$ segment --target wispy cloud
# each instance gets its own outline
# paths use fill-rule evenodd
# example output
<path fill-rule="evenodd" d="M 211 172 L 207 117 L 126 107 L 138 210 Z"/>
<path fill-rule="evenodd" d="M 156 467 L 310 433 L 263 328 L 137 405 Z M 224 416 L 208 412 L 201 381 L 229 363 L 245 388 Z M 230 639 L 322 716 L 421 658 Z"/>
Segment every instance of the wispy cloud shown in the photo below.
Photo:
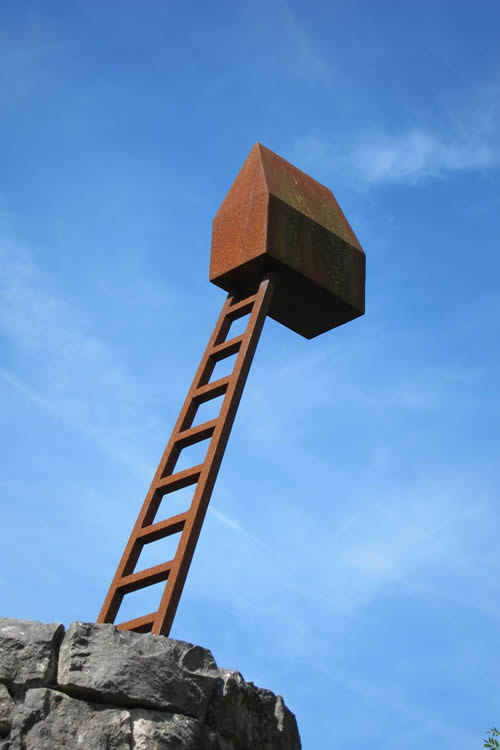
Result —
<path fill-rule="evenodd" d="M 412 700 L 405 696 L 403 687 L 398 684 L 384 684 L 382 677 L 375 681 L 367 679 L 351 670 L 347 671 L 338 664 L 328 670 L 328 678 L 339 685 L 344 689 L 351 691 L 362 699 L 382 710 L 384 715 L 399 714 L 416 726 L 411 733 L 403 741 L 399 732 L 387 738 L 385 745 L 390 750 L 402 747 L 421 747 L 429 737 L 438 736 L 451 743 L 458 749 L 465 750 L 472 747 L 475 740 L 471 733 L 467 733 L 452 726 L 434 715 L 432 711 L 422 709 Z M 371 741 L 373 732 L 371 730 L 368 735 Z M 317 670 L 322 670 L 320 665 Z"/>
<path fill-rule="evenodd" d="M 54 57 L 54 53 L 59 50 L 65 41 L 58 38 L 55 29 L 46 16 L 37 9 L 28 9 L 25 14 L 22 25 L 16 27 L 6 23 L 0 30 L 0 106 L 2 110 L 12 111 L 18 105 L 28 100 L 33 91 L 33 87 L 40 84 L 44 79 L 44 66 Z"/>
<path fill-rule="evenodd" d="M 431 595 L 437 595 L 432 571 L 438 568 L 454 573 L 469 555 L 467 536 L 473 527 L 481 528 L 488 499 L 478 494 L 474 508 L 466 503 L 472 478 L 465 475 L 454 481 L 448 476 L 437 474 L 423 482 L 400 485 L 391 489 L 355 483 L 359 500 L 334 504 L 330 510 L 317 515 L 304 508 L 300 493 L 288 491 L 286 497 L 266 486 L 261 489 L 272 498 L 272 512 L 259 537 L 248 530 L 244 525 L 249 522 L 254 529 L 259 523 L 259 506 L 252 504 L 252 518 L 245 521 L 245 498 L 239 497 L 238 504 L 239 519 L 235 520 L 227 513 L 213 510 L 212 514 L 217 523 L 211 530 L 218 538 L 212 548 L 225 558 L 230 554 L 233 561 L 232 570 L 225 573 L 226 591 L 219 585 L 218 594 L 224 596 L 239 589 L 234 582 L 244 576 L 247 585 L 240 605 L 247 607 L 263 597 L 273 600 L 284 590 L 295 593 L 300 599 L 321 610 L 346 614 L 367 605 L 389 586 L 421 586 L 424 596 L 427 586 Z M 475 569 L 476 584 L 487 579 L 486 564 Z M 310 493 L 326 492 L 324 478 L 318 477 Z M 287 542 L 277 550 L 271 542 L 277 532 Z M 462 603 L 480 607 L 480 602 L 473 598 Z M 217 565 L 217 555 L 212 554 L 212 564 Z M 244 570 L 252 570 L 252 578 L 245 574 Z M 303 579 L 309 581 L 307 588 L 302 585 Z M 248 499 L 255 491 L 249 487 Z M 265 570 L 265 587 L 261 588 Z M 253 583 L 260 588 L 253 592 Z M 279 521 L 279 528 L 271 528 Z M 488 597 L 492 593 L 488 584 Z"/>
<path fill-rule="evenodd" d="M 491 139 L 478 139 L 472 136 L 446 138 L 445 134 L 437 134 L 421 129 L 416 128 L 395 136 L 380 135 L 372 140 L 368 137 L 365 142 L 354 148 L 350 156 L 351 167 L 354 174 L 367 183 L 396 182 L 418 182 L 430 177 L 438 177 L 449 172 L 477 170 L 497 166 L 500 159 L 500 147 Z"/>
<path fill-rule="evenodd" d="M 331 79 L 333 72 L 326 60 L 319 50 L 317 42 L 308 34 L 303 20 L 298 17 L 287 0 L 281 0 L 278 4 L 279 32 L 275 37 L 280 40 L 285 40 L 285 44 L 282 43 L 285 49 L 285 58 L 290 70 L 298 77 L 310 81 L 323 79 L 328 75 Z"/>
<path fill-rule="evenodd" d="M 9 364 L 4 364 L 0 372 L 3 382 L 41 408 L 49 411 L 62 422 L 93 442 L 108 455 L 144 477 L 151 475 L 152 467 L 131 450 L 131 434 L 138 421 L 145 418 L 148 394 L 138 383 L 109 343 L 97 331 L 98 322 L 90 320 L 59 287 L 56 277 L 39 269 L 29 251 L 4 236 L 0 244 L 2 271 L 0 282 L 0 330 L 9 346 Z"/>
<path fill-rule="evenodd" d="M 475 107 L 457 107 L 456 111 L 447 113 L 441 124 L 432 127 L 417 124 L 409 128 L 390 132 L 382 130 L 376 126 L 354 131 L 351 141 L 345 139 L 341 150 L 324 135 L 308 134 L 294 143 L 294 156 L 306 169 L 335 170 L 345 176 L 346 180 L 359 185 L 373 185 L 385 183 L 419 183 L 430 178 L 437 178 L 453 173 L 494 168 L 500 164 L 500 140 L 496 124 L 500 108 L 498 88 L 489 88 L 479 97 Z"/>
<path fill-rule="evenodd" d="M 421 128 L 414 128 L 395 135 L 383 133 L 367 133 L 358 137 L 358 143 L 347 148 L 343 154 L 336 153 L 326 138 L 310 136 L 301 139 L 295 146 L 296 159 L 308 169 L 334 169 L 345 176 L 348 181 L 363 185 L 372 185 L 386 183 L 419 183 L 430 178 L 438 178 L 450 173 L 494 168 L 500 164 L 500 144 L 494 136 L 452 136 L 448 139 L 446 133 L 440 134 Z"/>

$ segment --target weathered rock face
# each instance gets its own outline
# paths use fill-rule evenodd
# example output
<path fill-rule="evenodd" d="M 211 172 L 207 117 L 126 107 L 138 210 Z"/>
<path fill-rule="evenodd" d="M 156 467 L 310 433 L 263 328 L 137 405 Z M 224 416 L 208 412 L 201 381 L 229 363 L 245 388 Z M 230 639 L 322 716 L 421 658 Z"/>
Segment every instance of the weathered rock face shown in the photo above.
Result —
<path fill-rule="evenodd" d="M 83 701 L 73 699 L 56 690 L 44 688 L 36 688 L 27 690 L 25 701 L 14 714 L 10 746 L 11 750 L 49 750 L 49 748 L 90 748 L 100 750 L 130 750 L 131 744 L 131 730 L 128 711 L 106 706 L 93 706 Z"/>
<path fill-rule="evenodd" d="M 7 735 L 10 731 L 12 723 L 12 716 L 14 708 L 14 703 L 10 695 L 6 686 L 0 683 L 0 737 L 3 735 Z"/>
<path fill-rule="evenodd" d="M 204 649 L 171 639 L 157 638 L 128 631 L 119 631 L 112 625 L 99 625 L 73 623 L 66 634 L 60 651 L 58 681 L 61 688 L 70 695 L 82 696 L 115 704 L 149 707 L 201 718 L 206 714 L 209 700 L 214 690 L 216 665 L 211 653 Z"/>
<path fill-rule="evenodd" d="M 55 680 L 57 665 L 57 654 L 64 629 L 61 624 L 44 624 L 36 622 L 0 618 L 0 682 L 10 687 L 31 687 L 47 685 Z"/>
<path fill-rule="evenodd" d="M 238 672 L 219 669 L 209 650 L 165 637 L 118 631 L 113 625 L 72 623 L 65 635 L 62 625 L 0 619 L 0 750 L 52 750 L 78 748 L 85 750 L 281 750 L 300 750 L 301 746 L 295 718 L 285 706 L 281 697 L 246 682 Z"/>

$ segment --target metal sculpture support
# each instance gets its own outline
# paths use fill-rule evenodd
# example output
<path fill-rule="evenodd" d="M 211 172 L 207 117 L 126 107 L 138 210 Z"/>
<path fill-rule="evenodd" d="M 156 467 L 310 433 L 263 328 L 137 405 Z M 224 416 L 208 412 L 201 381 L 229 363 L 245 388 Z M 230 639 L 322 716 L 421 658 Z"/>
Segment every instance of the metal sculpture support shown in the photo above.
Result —
<path fill-rule="evenodd" d="M 168 635 L 173 621 L 260 334 L 267 314 L 308 339 L 364 313 L 365 256 L 351 228 L 330 191 L 258 143 L 252 150 L 214 220 L 209 280 L 229 291 L 228 295 L 117 569 L 97 622 L 114 622 L 125 595 L 165 581 L 164 591 L 157 610 L 119 624 L 120 629 Z M 153 567 L 141 568 L 141 554 L 146 546 L 176 534 L 178 540 L 174 558 Z M 195 487 L 192 500 L 184 512 L 161 519 L 162 508 L 175 493 L 191 485 Z M 204 441 L 208 444 L 204 462 L 182 470 L 176 469 L 179 457 L 184 448 Z M 199 405 L 223 396 L 218 418 L 201 423 L 197 421 Z M 216 363 L 236 354 L 232 372 L 225 377 L 212 379 Z M 231 336 L 231 323 L 244 316 L 249 316 L 244 334 Z"/>
<path fill-rule="evenodd" d="M 168 635 L 185 581 L 225 449 L 262 328 L 273 290 L 273 277 L 267 277 L 260 284 L 257 293 L 240 300 L 237 295 L 229 294 L 226 300 L 177 421 L 121 560 L 100 614 L 98 622 L 114 622 L 123 598 L 128 593 L 163 581 L 167 582 L 163 596 L 157 611 L 117 626 L 124 629 Z M 134 573 L 143 547 L 167 536 L 181 533 L 175 557 L 163 564 Z M 163 497 L 192 484 L 196 484 L 191 506 L 184 513 L 154 522 Z M 210 441 L 204 463 L 176 473 L 175 466 L 182 449 L 202 441 Z M 224 399 L 218 418 L 208 422 L 196 424 L 198 405 L 222 395 Z M 211 377 L 216 363 L 237 353 L 232 374 L 213 381 Z M 233 321 L 248 314 L 249 318 L 245 332 L 241 335 L 227 339 Z"/>

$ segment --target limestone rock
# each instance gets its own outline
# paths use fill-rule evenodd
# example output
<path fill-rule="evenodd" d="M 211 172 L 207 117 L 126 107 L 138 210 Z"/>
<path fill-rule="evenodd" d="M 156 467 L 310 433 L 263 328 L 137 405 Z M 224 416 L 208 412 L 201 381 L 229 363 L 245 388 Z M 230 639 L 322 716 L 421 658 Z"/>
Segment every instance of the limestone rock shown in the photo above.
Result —
<path fill-rule="evenodd" d="M 198 720 L 178 714 L 153 712 L 140 709 L 132 709 L 131 714 L 133 725 L 134 750 L 176 750 L 235 750 L 233 743 L 212 731 Z"/>
<path fill-rule="evenodd" d="M 15 713 L 10 742 L 10 750 L 55 750 L 61 748 L 89 750 L 130 750 L 132 733 L 130 715 L 128 711 L 102 706 L 92 706 L 85 702 L 71 698 L 58 691 L 42 688 L 37 688 L 27 691 L 25 703 Z"/>
<path fill-rule="evenodd" d="M 286 706 L 281 695 L 276 695 L 275 714 L 277 722 L 278 738 L 277 750 L 301 750 L 301 745 L 300 736 L 297 723 L 295 716 Z"/>
<path fill-rule="evenodd" d="M 12 721 L 12 714 L 14 706 L 14 703 L 10 695 L 6 686 L 0 683 L 0 736 L 8 734 L 10 730 Z"/>
<path fill-rule="evenodd" d="M 57 623 L 47 624 L 29 621 L 0 618 L 0 682 L 4 683 L 9 687 L 32 687 L 52 684 L 55 680 L 57 668 L 57 650 L 64 631 L 63 626 Z"/>
<path fill-rule="evenodd" d="M 219 681 L 207 715 L 207 721 L 210 726 L 215 727 L 220 734 L 231 739 L 239 750 L 252 750 L 257 747 L 261 750 L 301 750 L 301 745 L 299 735 L 294 715 L 285 706 L 282 698 L 267 690 L 255 687 L 252 683 L 247 683 L 239 672 L 225 671 Z"/>
<path fill-rule="evenodd" d="M 117 630 L 113 625 L 80 623 L 72 623 L 63 640 L 60 652 L 58 680 L 61 689 L 73 696 L 81 696 L 107 703 L 116 703 L 128 706 L 149 707 L 187 715 L 197 718 L 204 718 L 209 701 L 215 688 L 217 674 L 214 660 L 210 652 L 197 646 L 164 637 Z"/>
<path fill-rule="evenodd" d="M 110 624 L 73 623 L 62 640 L 63 626 L 0 619 L 0 750 L 132 750 L 285 750 L 300 750 L 301 744 L 294 716 L 288 711 L 281 697 L 246 682 L 239 673 L 218 668 L 210 652 L 200 647 L 161 636 L 120 631 Z"/>

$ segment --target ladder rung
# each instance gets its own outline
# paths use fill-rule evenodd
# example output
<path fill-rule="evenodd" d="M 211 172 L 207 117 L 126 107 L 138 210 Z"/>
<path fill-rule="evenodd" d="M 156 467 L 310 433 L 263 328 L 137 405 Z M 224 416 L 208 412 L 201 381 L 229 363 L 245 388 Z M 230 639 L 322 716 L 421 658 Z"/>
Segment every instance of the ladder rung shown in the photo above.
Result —
<path fill-rule="evenodd" d="M 228 310 L 227 317 L 233 318 L 233 313 L 239 312 L 241 317 L 248 312 L 250 312 L 254 304 L 256 299 L 256 295 L 252 295 L 252 296 L 244 299 L 231 305 Z"/>
<path fill-rule="evenodd" d="M 137 535 L 137 539 L 139 539 L 145 544 L 156 541 L 179 532 L 183 530 L 187 517 L 187 513 L 182 513 L 173 516 L 163 521 L 148 525 L 141 529 Z"/>
<path fill-rule="evenodd" d="M 182 448 L 202 441 L 212 436 L 218 420 L 214 419 L 190 428 L 179 433 L 179 437 L 174 442 Z"/>
<path fill-rule="evenodd" d="M 199 464 L 185 470 L 175 473 L 162 478 L 156 484 L 155 489 L 165 489 L 165 495 L 168 492 L 173 492 L 179 489 L 182 489 L 197 482 L 203 468 L 203 464 Z"/>
<path fill-rule="evenodd" d="M 240 335 L 215 346 L 210 350 L 210 357 L 218 361 L 235 353 L 238 352 L 245 335 Z"/>
<path fill-rule="evenodd" d="M 166 580 L 172 567 L 173 560 L 148 568 L 136 573 L 123 577 L 116 586 L 117 590 L 126 594 L 144 587 L 158 583 Z"/>
<path fill-rule="evenodd" d="M 115 626 L 120 630 L 129 630 L 137 632 L 146 633 L 150 632 L 157 616 L 157 612 L 155 612 L 147 615 L 124 622 Z"/>
<path fill-rule="evenodd" d="M 230 376 L 226 376 L 202 386 L 198 387 L 193 398 L 196 403 L 202 403 L 216 397 L 223 395 L 226 391 L 230 382 Z"/>

